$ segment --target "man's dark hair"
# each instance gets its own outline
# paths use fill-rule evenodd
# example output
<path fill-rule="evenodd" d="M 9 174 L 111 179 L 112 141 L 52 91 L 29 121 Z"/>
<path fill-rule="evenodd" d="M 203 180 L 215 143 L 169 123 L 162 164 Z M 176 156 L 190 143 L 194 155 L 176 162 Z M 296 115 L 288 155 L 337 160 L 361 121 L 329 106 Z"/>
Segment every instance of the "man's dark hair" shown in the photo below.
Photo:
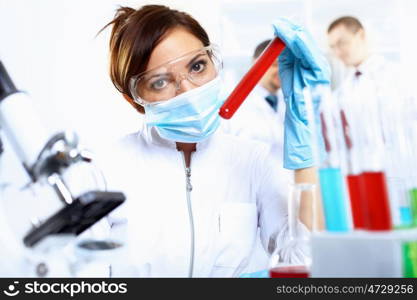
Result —
<path fill-rule="evenodd" d="M 260 43 L 256 48 L 253 55 L 253 58 L 256 59 L 258 58 L 269 44 L 271 42 L 270 38 L 269 40 L 266 40 Z"/>
<path fill-rule="evenodd" d="M 332 30 L 340 25 L 344 25 L 347 29 L 354 33 L 358 32 L 361 29 L 363 29 L 363 25 L 361 23 L 357 18 L 350 16 L 343 16 L 333 21 L 329 26 L 327 31 L 329 34 Z"/>

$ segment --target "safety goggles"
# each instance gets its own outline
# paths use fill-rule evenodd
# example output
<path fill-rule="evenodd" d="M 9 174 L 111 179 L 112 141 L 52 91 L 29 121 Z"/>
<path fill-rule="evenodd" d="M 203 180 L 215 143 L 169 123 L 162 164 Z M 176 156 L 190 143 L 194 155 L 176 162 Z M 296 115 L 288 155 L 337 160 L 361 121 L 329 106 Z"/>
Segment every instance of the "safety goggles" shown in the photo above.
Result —
<path fill-rule="evenodd" d="M 217 77 L 222 67 L 222 63 L 217 45 L 212 44 L 203 48 L 187 53 L 180 57 L 167 62 L 159 66 L 130 78 L 130 90 L 135 102 L 141 105 L 150 104 L 171 99 L 177 95 L 182 81 L 186 80 L 197 87 L 209 82 Z"/>

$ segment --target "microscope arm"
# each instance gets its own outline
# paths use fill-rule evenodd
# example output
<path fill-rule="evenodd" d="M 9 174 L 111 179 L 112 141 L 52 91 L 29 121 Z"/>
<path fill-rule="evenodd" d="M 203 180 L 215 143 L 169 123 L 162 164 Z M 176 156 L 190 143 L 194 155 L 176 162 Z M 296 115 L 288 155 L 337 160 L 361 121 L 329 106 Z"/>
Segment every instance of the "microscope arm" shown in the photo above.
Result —
<path fill-rule="evenodd" d="M 63 179 L 62 174 L 72 166 L 82 162 L 91 163 L 91 158 L 84 150 L 78 149 L 78 139 L 75 134 L 59 133 L 52 136 L 46 132 L 27 94 L 18 91 L 0 60 L 0 128 L 9 142 L 13 150 L 29 175 L 33 184 L 46 180 L 48 186 L 63 204 L 63 208 L 39 224 L 26 235 L 23 240 L 26 246 L 32 247 L 47 236 L 55 234 L 69 234 L 78 235 L 93 225 L 125 201 L 125 196 L 119 192 L 96 191 L 97 187 L 74 199 L 73 195 Z"/>

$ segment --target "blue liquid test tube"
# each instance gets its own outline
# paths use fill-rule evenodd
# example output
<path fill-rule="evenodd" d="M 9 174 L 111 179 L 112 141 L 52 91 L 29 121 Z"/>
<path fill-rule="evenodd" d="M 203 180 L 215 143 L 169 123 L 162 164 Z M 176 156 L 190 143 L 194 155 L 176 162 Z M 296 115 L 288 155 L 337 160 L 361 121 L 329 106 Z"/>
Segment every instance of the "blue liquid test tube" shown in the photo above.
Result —
<path fill-rule="evenodd" d="M 343 232 L 349 230 L 346 205 L 343 177 L 340 168 L 319 168 L 319 177 L 324 211 L 325 219 L 325 226 L 328 231 Z"/>
<path fill-rule="evenodd" d="M 320 101 L 314 101 L 311 99 L 312 103 L 316 102 L 321 103 L 320 112 L 319 116 L 315 116 L 315 123 L 318 127 L 317 129 L 321 130 L 326 155 L 324 158 L 320 158 L 317 150 L 321 145 L 319 137 L 313 140 L 316 144 L 316 161 L 318 161 L 319 171 L 319 177 L 325 223 L 326 230 L 332 232 L 347 232 L 350 228 L 348 217 L 348 212 L 346 202 L 346 192 L 344 178 L 342 175 L 341 166 L 340 153 L 341 145 L 338 144 L 337 134 L 341 132 L 341 124 L 337 123 L 333 113 L 334 104 L 331 98 L 330 90 L 326 87 L 318 87 L 312 91 L 311 97 L 320 97 Z M 340 128 L 340 132 L 336 131 Z"/>

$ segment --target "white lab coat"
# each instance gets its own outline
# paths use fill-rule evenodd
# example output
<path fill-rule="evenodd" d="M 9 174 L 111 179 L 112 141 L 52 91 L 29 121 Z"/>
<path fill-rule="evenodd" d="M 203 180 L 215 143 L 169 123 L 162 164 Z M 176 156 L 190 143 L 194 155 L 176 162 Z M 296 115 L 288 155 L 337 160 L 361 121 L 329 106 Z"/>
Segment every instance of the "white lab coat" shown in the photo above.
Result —
<path fill-rule="evenodd" d="M 127 204 L 121 208 L 128 220 L 130 259 L 136 266 L 145 266 L 150 270 L 149 277 L 188 277 L 191 253 L 191 226 L 189 214 L 193 215 L 195 235 L 194 277 L 221 277 L 238 276 L 246 266 L 254 245 L 258 225 L 263 246 L 271 252 L 277 247 L 282 247 L 288 236 L 288 228 L 286 196 L 280 188 L 285 177 L 277 164 L 271 159 L 269 147 L 264 144 L 225 134 L 219 130 L 208 139 L 197 144 L 197 150 L 192 154 L 190 182 L 193 188 L 190 194 L 191 212 L 187 205 L 186 176 L 185 166 L 182 152 L 177 151 L 175 143 L 162 139 L 155 130 L 144 127 L 140 132 L 126 136 L 119 145 L 119 150 L 111 149 L 111 157 L 106 161 L 113 164 L 111 173 L 115 183 L 114 187 L 118 187 L 127 195 Z M 291 260 L 291 255 L 300 250 L 288 249 L 282 252 L 284 260 Z M 298 223 L 306 235 L 308 232 L 303 225 Z"/>
<path fill-rule="evenodd" d="M 379 55 L 373 54 L 356 68 L 350 68 L 347 73 L 346 77 L 340 87 L 336 90 L 336 94 L 342 106 L 351 105 L 357 105 L 361 106 L 368 105 L 375 105 L 376 103 L 370 102 L 369 98 L 365 98 L 363 92 L 368 93 L 373 93 L 373 100 L 384 101 L 383 103 L 378 103 L 382 107 L 393 105 L 399 105 L 398 101 L 402 98 L 401 77 L 397 66 Z M 358 92 L 360 100 L 356 104 L 352 99 L 353 92 Z M 358 70 L 362 74 L 359 76 L 354 75 Z M 394 97 L 397 101 L 392 101 Z"/>
<path fill-rule="evenodd" d="M 279 89 L 277 94 L 278 98 L 278 108 L 276 113 L 264 98 L 270 93 L 266 89 L 259 85 L 257 85 L 230 120 L 223 122 L 222 128 L 225 133 L 237 136 L 246 139 L 264 143 L 270 147 L 271 159 L 274 159 L 285 179 L 280 181 L 282 194 L 287 196 L 289 184 L 293 183 L 293 171 L 289 170 L 283 168 L 284 131 L 285 108 L 284 97 L 281 89 Z"/>
<path fill-rule="evenodd" d="M 396 123 L 401 116 L 401 110 L 404 106 L 406 97 L 401 88 L 401 77 L 397 67 L 382 57 L 374 54 L 356 68 L 350 70 L 344 82 L 335 94 L 337 98 L 339 107 L 347 112 L 347 117 L 351 116 L 355 117 L 350 122 L 361 123 L 356 125 L 358 128 L 367 129 L 373 120 L 378 123 L 378 127 L 382 129 L 377 137 L 378 132 L 373 132 L 374 137 L 384 141 L 387 147 L 390 145 L 392 134 L 392 125 Z M 354 75 L 358 70 L 362 74 L 358 76 Z"/>
<path fill-rule="evenodd" d="M 392 71 L 387 62 L 383 57 L 376 55 L 372 55 L 356 68 L 350 68 L 343 83 L 335 92 L 338 107 L 345 112 L 345 115 L 353 133 L 353 138 L 367 134 L 367 130 L 370 128 L 369 124 L 375 124 L 375 117 L 379 118 L 381 110 L 385 106 L 390 104 L 382 97 L 377 97 L 377 94 L 387 94 L 387 91 L 391 93 L 390 85 L 386 85 L 388 81 L 388 73 Z M 358 145 L 357 141 L 353 141 L 354 147 L 355 161 L 357 161 L 354 172 L 357 172 L 358 166 L 364 167 L 364 164 L 371 165 L 379 164 L 380 157 L 369 153 L 364 153 L 367 149 L 361 145 L 362 149 L 358 149 Z M 374 131 L 372 135 L 375 141 L 381 140 L 383 135 L 376 135 L 383 132 Z M 359 154 L 359 150 L 365 158 L 364 160 Z M 355 75 L 356 72 L 362 73 L 359 75 Z"/>
<path fill-rule="evenodd" d="M 230 134 L 246 138 L 257 141 L 263 142 L 271 146 L 271 150 L 272 156 L 280 162 L 282 167 L 283 153 L 285 107 L 285 105 L 281 88 L 277 93 L 278 99 L 278 108 L 276 113 L 265 99 L 265 97 L 270 93 L 266 89 L 259 85 L 257 85 L 242 104 L 231 119 L 225 122 L 223 127 L 224 131 Z"/>

